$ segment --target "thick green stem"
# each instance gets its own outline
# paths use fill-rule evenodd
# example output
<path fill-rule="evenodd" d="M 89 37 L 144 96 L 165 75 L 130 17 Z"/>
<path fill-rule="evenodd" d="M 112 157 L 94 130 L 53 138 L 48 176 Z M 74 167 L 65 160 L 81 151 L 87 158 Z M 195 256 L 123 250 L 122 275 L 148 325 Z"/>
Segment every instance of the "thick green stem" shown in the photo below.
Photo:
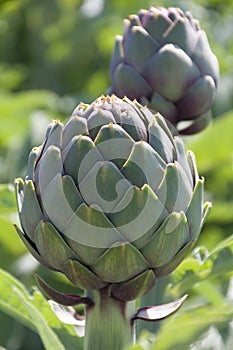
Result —
<path fill-rule="evenodd" d="M 122 350 L 133 341 L 133 331 L 131 323 L 131 316 L 134 311 L 132 308 L 132 302 L 126 302 L 120 301 L 110 296 L 107 287 L 99 291 L 87 291 L 87 296 L 93 300 L 95 306 L 88 306 L 86 309 L 86 324 L 85 331 L 84 350 L 101 350 L 105 349 L 118 350 Z"/>

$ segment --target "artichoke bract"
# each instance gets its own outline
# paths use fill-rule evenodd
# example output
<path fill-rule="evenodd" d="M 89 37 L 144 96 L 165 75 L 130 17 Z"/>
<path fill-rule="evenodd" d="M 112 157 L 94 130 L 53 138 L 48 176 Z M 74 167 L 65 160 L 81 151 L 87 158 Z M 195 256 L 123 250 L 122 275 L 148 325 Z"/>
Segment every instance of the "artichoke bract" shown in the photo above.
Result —
<path fill-rule="evenodd" d="M 132 15 L 124 21 L 124 36 L 117 35 L 110 66 L 111 84 L 111 91 L 121 98 L 126 96 L 131 99 L 135 99 L 160 113 L 179 129 L 179 133 L 188 134 L 195 133 L 203 129 L 211 120 L 209 112 L 215 96 L 219 78 L 219 67 L 217 59 L 211 50 L 205 32 L 201 29 L 198 21 L 193 18 L 190 12 L 184 12 L 178 8 L 152 7 L 148 10 L 140 10 L 138 15 Z"/>
<path fill-rule="evenodd" d="M 193 153 L 189 150 L 186 154 L 182 140 L 170 130 L 160 114 L 154 115 L 145 107 L 127 98 L 121 99 L 114 96 L 101 97 L 89 105 L 81 103 L 65 125 L 56 120 L 49 125 L 44 143 L 31 151 L 25 180 L 16 179 L 16 188 L 18 207 L 22 231 L 17 228 L 20 237 L 37 260 L 48 268 L 63 273 L 76 286 L 88 290 L 100 290 L 107 287 L 110 295 L 119 300 L 127 301 L 132 300 L 148 292 L 158 279 L 172 272 L 188 253 L 197 239 L 211 203 L 203 202 L 203 178 L 199 178 Z"/>

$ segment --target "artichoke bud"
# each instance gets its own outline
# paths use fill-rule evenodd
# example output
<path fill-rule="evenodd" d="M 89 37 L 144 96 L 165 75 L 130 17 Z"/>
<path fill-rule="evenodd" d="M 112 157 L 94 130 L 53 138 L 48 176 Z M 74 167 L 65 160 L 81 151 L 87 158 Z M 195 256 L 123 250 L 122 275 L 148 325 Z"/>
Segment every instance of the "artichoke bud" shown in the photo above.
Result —
<path fill-rule="evenodd" d="M 121 98 L 125 96 L 131 99 L 136 98 L 142 103 L 162 114 L 167 120 L 178 128 L 180 133 L 191 134 L 202 130 L 210 121 L 210 112 L 215 96 L 219 78 L 219 67 L 217 59 L 211 50 L 205 32 L 201 29 L 198 21 L 193 18 L 190 12 L 184 12 L 178 8 L 152 7 L 148 10 L 140 10 L 138 15 L 131 15 L 124 23 L 124 36 L 117 35 L 110 65 L 111 87 L 111 92 Z"/>
<path fill-rule="evenodd" d="M 107 286 L 112 296 L 123 301 L 132 300 L 148 292 L 158 279 L 173 271 L 190 250 L 197 239 L 210 205 L 203 202 L 203 192 L 204 180 L 198 176 L 194 155 L 190 152 L 186 153 L 181 139 L 171 131 L 161 114 L 153 115 L 148 108 L 126 98 L 121 99 L 113 95 L 105 97 L 101 97 L 89 105 L 80 104 L 66 124 L 55 121 L 50 125 L 43 146 L 33 150 L 30 155 L 26 179 L 16 179 L 16 190 L 21 229 L 17 228 L 18 233 L 34 257 L 47 267 L 63 273 L 75 286 L 89 290 L 99 290 Z"/>

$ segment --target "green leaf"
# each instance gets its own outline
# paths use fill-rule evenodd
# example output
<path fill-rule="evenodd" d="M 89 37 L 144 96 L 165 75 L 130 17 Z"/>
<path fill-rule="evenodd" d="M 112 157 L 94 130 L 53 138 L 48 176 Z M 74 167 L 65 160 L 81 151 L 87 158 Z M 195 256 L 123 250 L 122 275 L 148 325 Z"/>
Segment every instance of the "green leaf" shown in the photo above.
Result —
<path fill-rule="evenodd" d="M 47 131 L 46 136 L 45 142 L 43 146 L 43 153 L 45 153 L 50 146 L 54 146 L 55 147 L 60 148 L 61 144 L 61 139 L 62 135 L 63 125 L 60 121 L 56 120 L 53 120 L 48 127 Z"/>
<path fill-rule="evenodd" d="M 29 251 L 33 256 L 36 260 L 37 260 L 43 265 L 50 269 L 52 269 L 52 268 L 43 258 L 38 251 L 34 244 L 32 244 L 32 242 L 21 230 L 16 224 L 15 227 L 15 228 L 19 236 Z"/>
<path fill-rule="evenodd" d="M 119 243 L 116 243 L 113 245 L 104 253 L 97 259 L 93 267 L 94 272 L 104 281 L 109 282 L 122 282 L 127 280 L 137 275 L 142 272 L 148 268 L 147 262 L 140 252 L 132 245 L 130 243 L 123 242 Z"/>
<path fill-rule="evenodd" d="M 93 142 L 88 136 L 78 135 L 73 138 L 70 142 L 66 148 L 65 152 L 62 153 L 62 157 L 64 169 L 64 172 L 72 177 L 77 185 L 79 185 L 97 162 L 102 160 L 102 157 L 95 146 Z M 75 163 L 75 167 L 73 166 Z"/>
<path fill-rule="evenodd" d="M 81 134 L 83 135 L 87 135 L 88 134 L 87 123 L 86 119 L 81 117 L 75 116 L 74 116 L 70 118 L 66 124 L 63 130 L 62 137 L 62 149 L 66 149 L 65 148 L 69 143 L 72 139 L 74 137 Z"/>
<path fill-rule="evenodd" d="M 31 296 L 22 283 L 17 280 L 13 276 L 1 269 L 0 270 L 0 292 L 1 296 L 0 301 L 0 310 L 13 318 L 27 327 L 38 333 L 44 345 L 46 350 L 63 350 L 67 349 L 72 350 L 82 349 L 81 342 L 77 336 L 74 327 L 61 323 L 59 319 L 55 316 L 46 300 L 39 291 L 35 290 Z"/>
<path fill-rule="evenodd" d="M 233 268 L 233 234 L 225 240 L 219 243 L 219 245 L 202 261 L 199 259 L 190 258 L 183 261 L 174 274 L 176 283 L 174 285 L 171 289 L 172 295 L 179 295 L 193 288 L 196 284 L 210 279 L 216 277 L 232 272 Z M 176 281 L 177 276 L 180 276 L 180 282 Z"/>
<path fill-rule="evenodd" d="M 38 155 L 41 153 L 41 148 L 39 147 L 33 147 L 28 157 L 28 161 L 26 173 L 25 179 L 34 181 L 33 180 L 35 167 L 37 160 Z"/>
<path fill-rule="evenodd" d="M 115 123 L 115 120 L 113 115 L 110 111 L 99 108 L 99 109 L 96 108 L 89 116 L 87 120 L 88 130 L 91 137 L 93 139 L 96 137 L 101 127 L 107 124 L 111 123 Z"/>
<path fill-rule="evenodd" d="M 32 304 L 28 298 L 26 297 L 18 290 L 13 289 L 13 290 L 16 295 L 20 300 L 25 309 L 28 313 L 30 315 L 30 319 L 34 318 L 33 319 L 33 323 L 37 325 L 37 331 L 40 336 L 43 343 L 46 349 L 47 350 L 65 350 L 65 348 L 61 342 L 56 335 L 48 325 L 46 320 L 41 314 Z"/>
<path fill-rule="evenodd" d="M 35 275 L 37 284 L 46 297 L 53 300 L 61 305 L 70 306 L 75 306 L 81 304 L 85 304 L 90 306 L 94 305 L 91 299 L 87 297 L 82 297 L 77 295 L 71 294 L 67 294 L 54 289 L 49 285 L 38 275 Z"/>
<path fill-rule="evenodd" d="M 95 252 L 91 248 L 90 257 L 85 257 L 86 252 L 85 245 L 87 247 L 96 248 L 100 249 L 97 255 L 102 252 L 103 248 L 108 248 L 112 244 L 119 241 L 124 240 L 120 234 L 107 217 L 102 211 L 95 207 L 82 204 L 77 210 L 70 220 L 67 224 L 62 231 L 63 235 L 68 238 L 69 243 L 71 238 L 73 241 L 78 243 L 75 250 L 79 253 L 79 244 L 84 245 L 84 252 L 81 246 L 81 254 L 85 253 L 84 254 L 85 263 L 89 264 L 88 259 L 93 259 L 93 255 Z"/>
<path fill-rule="evenodd" d="M 109 160 L 116 164 L 120 168 L 122 167 L 126 159 L 129 157 L 134 141 L 124 129 L 120 125 L 111 123 L 110 124 L 102 126 L 95 140 L 95 144 L 98 150 L 105 160 Z"/>
<path fill-rule="evenodd" d="M 160 121 L 157 117 L 155 121 L 149 125 L 148 129 L 149 133 L 149 143 L 156 151 L 166 163 L 172 162 L 174 158 L 174 153 L 173 155 L 174 150 L 173 148 L 174 146 L 169 133 L 168 133 L 166 129 L 159 127 L 158 124 L 160 125 Z"/>
<path fill-rule="evenodd" d="M 30 180 L 25 182 L 24 190 L 24 194 L 22 203 L 22 207 L 20 211 L 20 216 L 21 224 L 28 237 L 33 240 L 35 229 L 36 227 L 43 218 L 43 214 L 39 204 L 33 182 Z M 20 197 L 20 193 L 16 193 L 19 195 Z M 19 204 L 18 205 L 20 208 Z"/>
<path fill-rule="evenodd" d="M 80 191 L 84 201 L 89 205 L 95 205 L 101 208 L 104 213 L 112 213 L 124 196 L 125 192 L 129 189 L 131 185 L 128 180 L 126 180 L 120 171 L 114 163 L 109 161 L 98 161 L 93 167 L 91 171 L 89 172 L 81 183 L 79 183 Z"/>
<path fill-rule="evenodd" d="M 191 239 L 197 239 L 201 229 L 201 224 L 203 212 L 203 207 L 202 209 L 203 203 L 204 182 L 204 179 L 200 179 L 197 183 L 194 190 L 192 197 L 187 210 L 186 215 L 187 218 L 190 231 L 190 235 Z"/>
<path fill-rule="evenodd" d="M 148 143 L 141 141 L 134 144 L 132 151 L 129 157 L 122 168 L 122 172 L 125 177 L 134 185 L 141 187 L 145 184 L 147 184 L 155 191 L 158 187 L 164 175 L 166 165 L 162 158 L 158 154 Z"/>
<path fill-rule="evenodd" d="M 83 349 L 83 340 L 78 337 L 75 328 L 72 326 L 62 323 L 53 312 L 49 304 L 40 292 L 36 288 L 33 294 L 33 305 L 39 310 L 43 317 L 47 322 L 49 327 L 57 336 L 62 343 L 65 349 L 74 350 L 79 350 Z"/>
<path fill-rule="evenodd" d="M 136 247 L 140 249 L 153 234 L 166 217 L 167 213 L 164 207 L 155 194 L 148 185 L 144 185 L 141 189 L 133 186 L 128 190 L 122 200 L 109 217 L 111 221 L 117 229 L 128 242 L 133 242 Z"/>
<path fill-rule="evenodd" d="M 164 222 L 160 227 L 154 234 L 150 241 L 148 242 L 146 246 L 141 249 L 142 253 L 149 263 L 150 267 L 156 268 L 164 265 L 170 262 L 175 256 L 189 241 L 189 232 L 186 218 L 184 212 L 174 213 L 170 214 Z"/>
<path fill-rule="evenodd" d="M 206 299 L 209 304 L 210 302 L 212 306 L 217 308 L 225 302 L 223 294 L 221 294 L 221 292 L 217 283 L 212 283 L 211 279 L 206 281 L 203 281 L 203 282 L 196 285 L 195 284 L 194 290 L 200 295 Z"/>
<path fill-rule="evenodd" d="M 190 201 L 192 194 L 192 189 L 187 177 L 184 171 L 181 166 L 177 161 L 173 163 L 168 165 L 166 170 L 165 175 L 158 189 L 157 193 L 158 197 L 162 203 L 164 203 L 165 208 L 171 213 L 174 211 L 181 211 L 181 210 L 185 211 Z"/>
<path fill-rule="evenodd" d="M 232 235 L 220 243 L 219 244 L 211 253 L 207 259 L 206 259 L 201 267 L 200 271 L 201 277 L 210 278 L 231 272 L 233 271 L 233 235 Z"/>
<path fill-rule="evenodd" d="M 166 322 L 158 333 L 157 336 L 157 340 L 154 346 L 151 347 L 151 350 L 163 350 L 184 349 L 188 349 L 191 343 L 196 341 L 200 335 L 207 330 L 210 326 L 219 325 L 227 325 L 228 322 L 230 322 L 233 316 L 233 309 L 232 305 L 221 304 L 220 306 L 215 308 L 211 305 L 193 308 L 177 315 Z M 168 334 L 172 334 L 176 336 L 169 337 Z"/>
<path fill-rule="evenodd" d="M 91 266 L 95 261 L 106 249 L 107 248 L 95 247 L 88 245 L 90 244 L 83 245 L 85 244 L 80 244 L 76 239 L 76 241 L 66 236 L 64 236 L 65 241 L 66 241 L 71 248 L 79 258 L 80 261 L 85 265 Z"/>
<path fill-rule="evenodd" d="M 56 228 L 62 232 L 64 228 L 70 220 L 76 210 L 83 201 L 79 192 L 75 185 L 74 181 L 71 177 L 67 175 L 63 177 L 59 173 L 55 175 L 46 188 L 46 190 L 41 193 L 41 198 L 43 205 L 44 210 L 52 223 L 56 226 Z M 56 203 L 56 205 L 53 204 Z"/>
<path fill-rule="evenodd" d="M 35 233 L 35 243 L 38 250 L 43 259 L 47 263 L 55 269 L 62 271 L 63 266 L 66 260 L 70 258 L 76 258 L 74 253 L 63 239 L 61 235 L 58 232 L 53 225 L 45 221 L 41 221 L 37 227 Z"/>
<path fill-rule="evenodd" d="M 69 259 L 65 262 L 64 267 L 64 272 L 65 272 L 68 279 L 75 285 L 84 289 L 100 289 L 106 286 L 106 283 L 102 282 L 101 279 L 90 270 L 76 260 Z"/>
<path fill-rule="evenodd" d="M 63 167 L 61 156 L 60 149 L 54 146 L 50 146 L 43 155 L 39 162 L 35 172 L 35 181 L 37 184 L 37 189 L 41 194 L 41 196 L 45 190 L 46 193 L 46 188 L 50 182 L 54 179 L 55 176 L 62 173 Z"/>
<path fill-rule="evenodd" d="M 28 313 L 25 309 L 21 303 L 20 298 L 17 297 L 15 291 L 17 291 L 26 298 L 27 292 L 25 287 L 18 281 L 12 276 L 0 268 L 0 291 L 1 295 L 0 302 L 0 309 L 18 321 L 22 323 L 32 330 L 36 330 L 35 329 L 34 325 Z"/>
<path fill-rule="evenodd" d="M 119 284 L 113 285 L 112 290 L 112 295 L 117 298 L 117 299 L 126 301 L 133 300 L 140 297 L 148 292 L 154 285 L 156 281 L 155 275 L 154 274 L 151 270 L 147 270 L 128 281 Z"/>
<path fill-rule="evenodd" d="M 194 242 L 192 241 L 191 241 L 183 247 L 173 258 L 171 261 L 164 265 L 160 267 L 154 269 L 155 275 L 157 278 L 161 278 L 167 275 L 176 269 L 177 267 L 187 255 L 189 253 L 193 246 Z"/>

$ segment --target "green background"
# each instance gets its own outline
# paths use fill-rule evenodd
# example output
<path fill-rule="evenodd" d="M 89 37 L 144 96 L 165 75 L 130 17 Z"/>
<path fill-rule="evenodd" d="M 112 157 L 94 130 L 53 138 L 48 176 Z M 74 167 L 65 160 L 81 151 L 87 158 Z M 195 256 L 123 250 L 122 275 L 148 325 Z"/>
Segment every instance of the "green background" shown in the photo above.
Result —
<path fill-rule="evenodd" d="M 206 31 L 212 48 L 220 63 L 221 79 L 216 99 L 212 110 L 213 123 L 199 135 L 183 139 L 188 147 L 195 151 L 200 174 L 206 178 L 206 198 L 213 202 L 213 209 L 201 234 L 194 254 L 187 259 L 170 278 L 164 300 L 171 300 L 186 292 L 191 294 L 186 306 L 177 316 L 160 324 L 156 349 L 192 350 L 201 349 L 216 349 L 208 341 L 208 333 L 222 349 L 228 349 L 233 344 L 232 315 L 233 284 L 232 273 L 233 266 L 232 239 L 220 254 L 212 252 L 211 259 L 206 258 L 213 249 L 233 233 L 233 25 L 233 1 L 229 0 L 170 1 L 122 0 L 82 0 L 0 0 L 0 253 L 0 267 L 9 272 L 25 284 L 30 291 L 34 284 L 33 273 L 37 271 L 46 278 L 51 280 L 53 285 L 70 291 L 72 288 L 64 279 L 38 265 L 30 256 L 16 234 L 13 224 L 18 222 L 13 186 L 14 178 L 24 174 L 27 158 L 30 148 L 40 144 L 43 139 L 45 130 L 51 119 L 66 120 L 80 101 L 89 102 L 107 91 L 110 84 L 108 68 L 116 34 L 122 34 L 123 30 L 122 20 L 142 8 L 147 8 L 152 5 L 178 6 L 185 10 L 191 10 L 194 17 L 199 19 L 202 28 Z M 45 348 L 33 327 L 25 327 L 28 323 L 15 318 L 14 310 L 9 311 L 6 306 L 11 297 L 11 293 L 1 279 L 0 284 L 0 346 L 9 350 L 23 350 L 32 349 L 39 350 Z M 154 349 L 154 337 L 145 333 L 134 349 Z M 214 266 L 213 273 L 205 280 L 201 280 L 201 270 L 210 270 Z M 83 349 L 80 340 L 69 348 Z M 12 300 L 13 308 L 17 309 L 17 302 Z"/>

